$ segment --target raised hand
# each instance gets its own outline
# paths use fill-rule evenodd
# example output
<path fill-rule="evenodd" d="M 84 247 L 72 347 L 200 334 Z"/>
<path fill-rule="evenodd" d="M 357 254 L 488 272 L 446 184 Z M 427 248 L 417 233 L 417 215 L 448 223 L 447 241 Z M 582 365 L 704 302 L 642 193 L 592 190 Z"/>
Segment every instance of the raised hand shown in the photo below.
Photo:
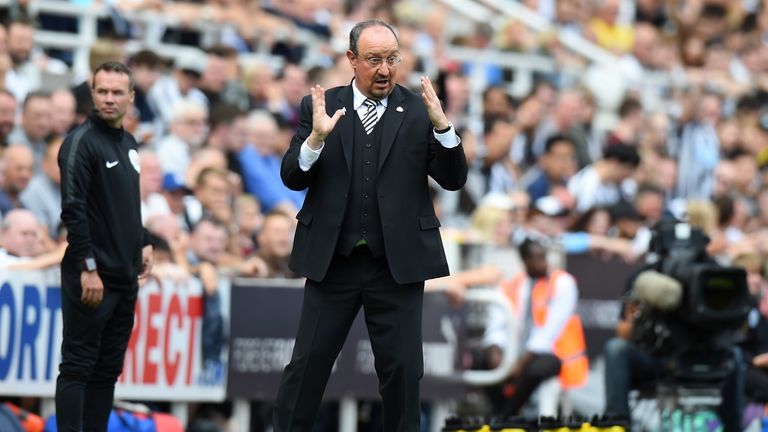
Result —
<path fill-rule="evenodd" d="M 449 126 L 449 122 L 443 111 L 442 107 L 429 78 L 423 75 L 421 78 L 422 98 L 428 113 L 430 119 L 435 129 L 440 130 L 445 129 Z"/>
<path fill-rule="evenodd" d="M 338 109 L 330 118 L 326 112 L 325 95 L 325 89 L 319 85 L 315 85 L 310 91 L 312 102 L 312 113 L 313 130 L 308 140 L 308 144 L 311 148 L 316 149 L 320 148 L 324 140 L 331 132 L 340 118 L 344 113 L 343 109 Z"/>

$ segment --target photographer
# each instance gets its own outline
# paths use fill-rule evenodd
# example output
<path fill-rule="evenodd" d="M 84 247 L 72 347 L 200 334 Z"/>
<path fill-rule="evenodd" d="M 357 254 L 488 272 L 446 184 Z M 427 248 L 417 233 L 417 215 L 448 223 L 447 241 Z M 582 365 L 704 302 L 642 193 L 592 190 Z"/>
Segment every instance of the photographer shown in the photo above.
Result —
<path fill-rule="evenodd" d="M 764 260 L 755 250 L 748 250 L 735 257 L 732 263 L 734 266 L 743 268 L 747 271 L 749 288 L 751 297 L 751 308 L 746 329 L 746 338 L 740 344 L 743 354 L 744 368 L 745 395 L 749 401 L 768 402 L 768 285 L 763 275 Z"/>
<path fill-rule="evenodd" d="M 720 388 L 722 401 L 719 412 L 726 432 L 741 430 L 741 418 L 743 387 L 743 374 L 741 365 L 741 352 L 728 335 L 729 324 L 715 329 L 704 324 L 699 327 L 686 320 L 690 317 L 686 302 L 695 296 L 685 290 L 700 289 L 707 282 L 680 280 L 680 274 L 694 275 L 703 279 L 702 275 L 689 270 L 699 265 L 717 268 L 703 250 L 707 239 L 695 229 L 690 237 L 692 246 L 671 252 L 660 246 L 662 242 L 660 230 L 677 235 L 682 231 L 674 231 L 675 224 L 667 224 L 667 229 L 661 225 L 655 229 L 652 247 L 660 259 L 644 266 L 628 279 L 625 291 L 625 299 L 617 328 L 617 336 L 607 343 L 605 349 L 605 368 L 606 414 L 630 417 L 628 394 L 631 389 L 643 388 L 662 381 L 676 385 L 691 381 L 696 385 L 709 384 Z M 689 362 L 705 362 L 717 358 L 717 354 L 723 354 L 724 361 L 712 368 L 717 374 L 726 371 L 720 380 L 713 379 L 713 375 L 702 372 L 700 379 L 685 373 L 696 370 L 695 366 L 687 368 Z M 726 268 L 719 268 L 722 274 L 737 280 L 738 274 Z M 737 315 L 740 309 L 739 297 L 734 295 L 734 310 Z M 666 332 L 652 334 L 661 326 Z"/>

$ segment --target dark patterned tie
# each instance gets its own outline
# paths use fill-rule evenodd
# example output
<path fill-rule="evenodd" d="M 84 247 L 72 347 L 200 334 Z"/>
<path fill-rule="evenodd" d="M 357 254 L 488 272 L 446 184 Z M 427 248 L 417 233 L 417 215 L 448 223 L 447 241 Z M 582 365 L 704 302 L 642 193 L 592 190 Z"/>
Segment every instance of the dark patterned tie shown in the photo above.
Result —
<path fill-rule="evenodd" d="M 378 120 L 377 109 L 376 109 L 379 102 L 370 98 L 366 98 L 363 104 L 367 107 L 367 109 L 362 119 L 362 123 L 366 132 L 366 134 L 370 134 Z"/>

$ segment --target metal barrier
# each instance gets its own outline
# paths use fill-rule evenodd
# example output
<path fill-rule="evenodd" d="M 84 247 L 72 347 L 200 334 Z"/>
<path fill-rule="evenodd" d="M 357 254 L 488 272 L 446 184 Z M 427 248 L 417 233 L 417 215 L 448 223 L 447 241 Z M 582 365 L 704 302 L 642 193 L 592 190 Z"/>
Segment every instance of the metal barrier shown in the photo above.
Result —
<path fill-rule="evenodd" d="M 35 44 L 45 48 L 55 48 L 73 51 L 72 73 L 76 77 L 86 77 L 89 72 L 89 51 L 92 44 L 98 39 L 97 30 L 97 23 L 99 19 L 110 17 L 109 7 L 99 4 L 84 5 L 52 0 L 34 0 L 29 3 L 28 11 L 31 16 L 36 16 L 42 13 L 75 18 L 78 22 L 78 32 L 74 33 L 42 30 L 35 31 Z M 214 43 L 229 24 L 202 20 L 191 23 L 183 23 L 176 17 L 158 11 L 120 11 L 126 20 L 132 24 L 140 24 L 144 30 L 140 38 L 126 43 L 126 50 L 131 53 L 146 47 L 164 56 L 176 57 L 181 50 L 187 50 L 193 47 L 163 43 L 161 39 L 165 28 L 177 28 L 182 26 L 200 32 L 204 46 Z M 271 55 L 261 47 L 259 52 L 241 54 L 239 58 L 241 62 L 264 61 L 274 67 L 282 66 L 283 58 Z M 310 52 L 317 45 L 317 37 L 305 29 L 297 29 L 290 36 L 308 46 Z M 0 0 L 0 7 L 10 7 L 14 0 Z"/>
<path fill-rule="evenodd" d="M 478 386 L 486 386 L 496 384 L 501 382 L 510 375 L 515 365 L 519 350 L 519 342 L 515 336 L 518 334 L 517 322 L 514 317 L 509 300 L 497 289 L 487 288 L 481 289 L 473 289 L 468 291 L 465 298 L 467 302 L 481 303 L 501 308 L 504 312 L 506 327 L 508 338 L 507 348 L 503 353 L 502 361 L 498 367 L 492 370 L 466 370 L 461 372 L 461 381 L 467 385 Z"/>
<path fill-rule="evenodd" d="M 290 355 L 290 344 L 294 335 L 291 327 L 297 324 L 301 296 L 301 281 L 278 281 L 247 279 L 235 279 L 232 292 L 231 333 L 230 369 L 228 391 L 229 397 L 234 398 L 233 422 L 240 426 L 250 424 L 251 417 L 249 398 L 267 399 L 274 393 L 284 365 Z M 473 387 L 491 385 L 502 381 L 511 372 L 516 360 L 516 348 L 506 350 L 499 368 L 487 371 L 454 370 L 445 375 L 435 372 L 435 355 L 441 355 L 441 363 L 450 359 L 458 353 L 448 354 L 444 348 L 435 350 L 436 346 L 456 346 L 456 335 L 451 316 L 434 314 L 448 303 L 436 292 L 425 298 L 424 327 L 425 373 L 422 383 L 423 400 L 431 400 L 433 430 L 437 432 L 457 401 L 448 396 L 467 386 Z M 377 398 L 376 376 L 372 364 L 361 368 L 366 361 L 361 362 L 360 343 L 368 338 L 364 323 L 358 317 L 337 360 L 337 365 L 326 389 L 326 398 L 339 398 L 339 432 L 354 432 L 358 423 L 358 399 Z M 499 308 L 505 316 L 509 347 L 516 347 L 516 324 L 508 299 L 495 288 L 471 289 L 466 296 L 466 302 Z M 455 389 L 443 393 L 436 397 L 436 391 Z M 270 347 L 280 347 L 279 352 Z"/>
<path fill-rule="evenodd" d="M 536 32 L 542 32 L 555 30 L 558 38 L 563 45 L 574 52 L 595 63 L 611 63 L 617 60 L 616 56 L 607 51 L 574 32 L 558 30 L 556 25 L 519 2 L 512 0 L 441 0 L 442 2 L 478 22 L 492 22 L 501 16 L 514 18 Z"/>

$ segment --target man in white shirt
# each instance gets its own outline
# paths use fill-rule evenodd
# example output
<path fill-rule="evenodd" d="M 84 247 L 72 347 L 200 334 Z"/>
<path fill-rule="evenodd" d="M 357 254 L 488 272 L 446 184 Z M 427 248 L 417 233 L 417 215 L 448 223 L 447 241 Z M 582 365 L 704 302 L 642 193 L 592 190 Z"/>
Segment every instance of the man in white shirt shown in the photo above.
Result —
<path fill-rule="evenodd" d="M 193 100 L 181 100 L 174 106 L 170 121 L 170 133 L 156 143 L 155 148 L 164 174 L 171 173 L 177 176 L 184 177 L 191 159 L 191 154 L 202 146 L 207 136 L 208 107 Z"/>
<path fill-rule="evenodd" d="M 0 243 L 3 247 L 0 250 L 0 269 L 6 267 L 11 264 L 17 263 L 33 256 L 38 252 L 38 231 L 37 222 L 33 213 L 24 209 L 14 209 L 6 214 L 0 228 Z"/>
<path fill-rule="evenodd" d="M 640 157 L 636 148 L 625 144 L 616 144 L 606 148 L 603 155 L 603 159 L 597 161 L 587 166 L 581 170 L 570 179 L 567 187 L 570 194 L 575 198 L 577 211 L 582 213 L 594 207 L 606 207 L 617 203 L 623 198 L 631 198 L 634 187 L 627 182 L 635 172 L 640 163 Z"/>
<path fill-rule="evenodd" d="M 180 52 L 174 63 L 174 70 L 171 74 L 157 79 L 148 92 L 147 101 L 152 110 L 157 114 L 158 130 L 158 135 L 162 135 L 172 118 L 174 110 L 174 106 L 184 99 L 191 100 L 207 108 L 209 104 L 208 98 L 198 87 L 202 74 L 207 64 L 207 55 L 194 47 L 186 51 Z"/>
<path fill-rule="evenodd" d="M 44 158 L 41 164 L 41 171 L 33 177 L 29 184 L 20 194 L 20 200 L 23 207 L 33 212 L 39 223 L 46 226 L 51 238 L 55 238 L 61 221 L 60 217 L 61 211 L 60 174 L 57 158 L 62 141 L 57 139 L 49 144 Z"/>

